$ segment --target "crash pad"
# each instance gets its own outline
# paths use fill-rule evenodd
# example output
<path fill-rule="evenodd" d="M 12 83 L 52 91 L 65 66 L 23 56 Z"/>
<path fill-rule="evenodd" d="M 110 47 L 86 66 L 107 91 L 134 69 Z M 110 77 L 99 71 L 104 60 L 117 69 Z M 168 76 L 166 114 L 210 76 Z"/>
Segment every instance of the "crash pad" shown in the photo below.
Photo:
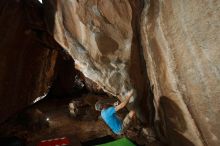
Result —
<path fill-rule="evenodd" d="M 110 142 L 104 144 L 96 145 L 97 146 L 135 146 L 129 139 L 125 138 L 123 138 Z"/>
<path fill-rule="evenodd" d="M 69 145 L 70 144 L 70 140 L 68 138 L 64 137 L 62 138 L 57 138 L 45 140 L 43 140 L 37 145 L 40 146 L 56 146 Z"/>

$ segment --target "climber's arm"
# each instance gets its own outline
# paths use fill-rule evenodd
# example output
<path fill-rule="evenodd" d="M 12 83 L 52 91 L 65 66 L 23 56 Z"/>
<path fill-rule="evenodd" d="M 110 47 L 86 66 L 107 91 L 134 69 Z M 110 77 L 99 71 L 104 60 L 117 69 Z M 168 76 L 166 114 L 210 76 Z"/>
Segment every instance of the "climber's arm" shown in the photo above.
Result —
<path fill-rule="evenodd" d="M 115 107 L 115 110 L 116 112 L 125 107 L 129 101 L 132 96 L 133 91 L 129 91 L 128 95 L 127 95 L 125 100 Z"/>

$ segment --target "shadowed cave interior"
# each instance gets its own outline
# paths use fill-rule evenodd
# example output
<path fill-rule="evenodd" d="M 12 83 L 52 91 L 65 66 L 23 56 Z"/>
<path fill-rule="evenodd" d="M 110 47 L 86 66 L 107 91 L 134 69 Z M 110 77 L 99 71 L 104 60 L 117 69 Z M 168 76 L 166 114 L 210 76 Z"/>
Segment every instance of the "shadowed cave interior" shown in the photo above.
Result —
<path fill-rule="evenodd" d="M 44 98 L 37 101 L 36 99 L 33 104 L 10 117 L 0 125 L 0 143 L 4 145 L 37 145 L 41 140 L 52 139 L 62 137 L 69 137 L 71 144 L 75 146 L 80 145 L 84 146 L 95 145 L 110 142 L 125 136 L 118 136 L 114 135 L 104 122 L 99 117 L 99 112 L 95 111 L 94 105 L 97 100 L 108 100 L 110 104 L 118 101 L 116 97 L 106 93 L 102 90 L 98 88 L 97 84 L 84 77 L 82 73 L 74 68 L 74 60 L 72 60 L 70 56 L 61 50 L 58 56 L 55 67 L 55 73 L 52 85 L 48 93 Z M 131 129 L 135 131 L 129 133 L 126 135 L 135 145 L 144 145 L 148 140 L 140 134 L 140 130 L 136 129 Z M 128 112 L 125 108 L 119 114 L 122 120 Z M 69 103 L 74 103 L 76 109 L 71 109 Z"/>

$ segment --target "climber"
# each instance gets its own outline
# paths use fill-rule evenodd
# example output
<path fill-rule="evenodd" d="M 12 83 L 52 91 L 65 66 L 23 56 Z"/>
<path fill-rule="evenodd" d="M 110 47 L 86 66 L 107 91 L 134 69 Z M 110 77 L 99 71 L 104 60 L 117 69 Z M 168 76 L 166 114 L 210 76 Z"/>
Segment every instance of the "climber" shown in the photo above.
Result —
<path fill-rule="evenodd" d="M 129 91 L 124 101 L 120 103 L 121 104 L 115 106 L 109 105 L 105 104 L 107 103 L 102 103 L 102 101 L 100 101 L 96 102 L 95 107 L 95 108 L 97 111 L 101 111 L 101 116 L 104 121 L 111 129 L 114 133 L 118 135 L 122 134 L 131 126 L 132 120 L 135 116 L 135 111 L 133 110 L 130 111 L 126 116 L 123 121 L 120 120 L 116 114 L 116 112 L 117 112 L 125 107 L 129 101 L 133 94 L 133 90 Z"/>

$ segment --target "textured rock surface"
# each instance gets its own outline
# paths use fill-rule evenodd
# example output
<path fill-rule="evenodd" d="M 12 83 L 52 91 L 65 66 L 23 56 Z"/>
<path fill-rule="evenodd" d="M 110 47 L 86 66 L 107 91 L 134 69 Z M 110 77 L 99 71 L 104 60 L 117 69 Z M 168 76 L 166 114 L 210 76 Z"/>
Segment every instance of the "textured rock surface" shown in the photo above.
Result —
<path fill-rule="evenodd" d="M 219 48 L 220 44 L 220 1 L 215 0 L 203 1 L 188 1 L 190 0 L 178 1 L 174 0 L 168 1 L 161 1 L 155 0 L 147 3 L 142 14 L 141 31 L 142 43 L 147 64 L 149 78 L 154 89 L 153 91 L 158 109 L 163 112 L 163 117 L 167 125 L 167 133 L 172 141 L 172 146 L 176 143 L 182 143 L 182 145 L 205 145 L 216 146 L 220 144 L 220 127 L 219 123 L 220 117 L 219 113 L 220 107 L 220 102 L 219 98 L 220 92 L 220 52 Z"/>
<path fill-rule="evenodd" d="M 146 93 L 148 82 L 140 82 L 147 79 L 145 75 L 148 75 L 155 98 L 155 103 L 157 111 L 157 115 L 156 120 L 162 119 L 162 124 L 165 129 L 165 134 L 170 141 L 170 145 L 201 145 L 219 145 L 219 135 L 220 137 L 218 120 L 219 102 L 218 98 L 219 92 L 219 41 L 219 1 L 214 0 L 208 1 L 157 1 L 145 1 L 145 7 L 142 13 L 141 20 L 138 11 L 142 10 L 142 1 L 93 0 L 71 1 L 59 0 L 61 1 L 45 1 L 47 8 L 52 8 L 46 14 L 49 20 L 54 19 L 55 29 L 50 29 L 56 40 L 69 52 L 76 62 L 76 67 L 84 73 L 84 75 L 91 79 L 101 86 L 104 90 L 113 94 L 122 93 L 131 88 L 138 89 L 139 94 L 137 100 L 144 96 L 144 91 L 140 93 L 140 86 L 142 86 Z M 144 54 L 146 62 L 147 74 L 142 62 L 141 57 Z M 142 41 L 143 52 L 139 42 L 140 37 Z M 133 61 L 139 61 L 136 65 Z M 139 74 L 135 75 L 134 70 Z M 131 56 L 136 53 L 136 57 Z M 141 27 L 137 26 L 140 22 Z M 139 60 L 135 60 L 134 58 L 139 58 Z"/>
<path fill-rule="evenodd" d="M 53 32 L 55 38 L 71 55 L 74 58 L 77 68 L 83 72 L 85 76 L 95 81 L 107 91 L 115 94 L 120 92 L 123 90 L 127 90 L 131 88 L 130 82 L 127 73 L 131 47 L 132 36 L 131 19 L 132 19 L 131 8 L 128 1 L 122 1 L 118 3 L 117 1 L 99 1 L 95 0 L 85 1 L 75 1 L 77 0 L 69 1 L 62 0 L 58 1 L 49 1 L 45 2 L 49 8 L 52 6 L 57 10 L 54 14 L 55 20 L 55 24 Z M 50 6 L 49 3 L 53 3 Z M 54 13 L 52 12 L 48 14 Z"/>
<path fill-rule="evenodd" d="M 119 94 L 123 94 L 134 87 L 138 93 L 134 97 L 137 105 L 136 108 L 140 118 L 144 121 L 149 121 L 148 116 L 143 114 L 149 106 L 146 106 L 148 102 L 146 97 L 147 86 L 145 70 L 145 66 L 143 63 L 143 55 L 140 55 L 140 44 L 138 38 L 138 23 L 143 5 L 143 1 L 134 1 L 120 0 L 122 1 L 114 0 L 84 0 L 80 1 L 74 0 L 70 1 L 62 0 L 49 0 L 45 2 L 45 15 L 48 26 L 48 28 L 54 36 L 55 40 L 74 58 L 76 68 L 80 70 L 84 75 L 95 82 L 105 91 L 114 95 Z M 139 103 L 144 103 L 140 107 Z M 55 24 L 51 23 L 52 19 Z"/>
<path fill-rule="evenodd" d="M 44 13 L 40 13 L 40 16 L 44 14 L 47 26 L 47 30 L 53 35 L 56 40 L 72 57 L 75 61 L 76 67 L 87 77 L 98 84 L 103 90 L 112 94 L 122 94 L 133 87 L 137 91 L 134 97 L 136 102 L 136 108 L 141 119 L 149 124 L 154 114 L 152 106 L 152 95 L 149 89 L 153 89 L 153 93 L 155 98 L 156 122 L 160 123 L 161 135 L 164 134 L 170 145 L 181 145 L 185 146 L 198 145 L 208 145 L 215 146 L 219 145 L 220 130 L 219 119 L 220 101 L 218 97 L 220 94 L 220 59 L 219 47 L 220 45 L 220 2 L 216 0 L 191 1 L 187 0 L 172 0 L 168 1 L 162 0 L 138 0 L 44 0 Z M 0 78 L 1 82 L 0 86 L 1 108 L 1 116 L 7 109 L 8 114 L 13 113 L 17 106 L 23 107 L 32 101 L 44 91 L 49 80 L 53 73 L 53 65 L 49 67 L 45 64 L 49 63 L 53 64 L 53 52 L 47 49 L 41 52 L 37 51 L 41 47 L 33 39 L 37 36 L 43 39 L 41 33 L 36 33 L 32 36 L 32 30 L 27 29 L 26 18 L 33 28 L 41 28 L 42 24 L 38 23 L 39 14 L 31 13 L 28 17 L 24 17 L 25 11 L 34 12 L 35 7 L 27 3 L 22 3 L 19 0 L 9 1 L 0 1 L 1 15 L 0 14 L 1 25 L 1 55 Z M 10 103 L 9 100 L 16 101 Z M 20 101 L 19 106 L 16 102 Z M 43 75 L 50 70 L 48 74 Z M 47 42 L 44 46 L 48 46 Z M 8 111 L 9 107 L 12 111 Z M 36 66 L 31 66 L 36 63 Z"/>
<path fill-rule="evenodd" d="M 57 51 L 48 49 L 45 45 L 42 45 L 40 41 L 41 31 L 35 30 L 43 25 L 35 22 L 42 22 L 42 15 L 35 12 L 40 12 L 38 5 L 33 5 L 36 7 L 31 6 L 31 1 L 28 3 L 13 0 L 11 1 L 4 0 L 0 2 L 0 9 L 1 13 L 0 18 L 0 81 L 0 122 L 8 118 L 7 117 L 30 104 L 38 97 L 43 96 L 47 91 L 54 72 L 54 67 L 57 55 Z M 26 10 L 30 12 L 26 15 Z M 35 28 L 31 28 L 29 25 L 33 26 Z"/>

